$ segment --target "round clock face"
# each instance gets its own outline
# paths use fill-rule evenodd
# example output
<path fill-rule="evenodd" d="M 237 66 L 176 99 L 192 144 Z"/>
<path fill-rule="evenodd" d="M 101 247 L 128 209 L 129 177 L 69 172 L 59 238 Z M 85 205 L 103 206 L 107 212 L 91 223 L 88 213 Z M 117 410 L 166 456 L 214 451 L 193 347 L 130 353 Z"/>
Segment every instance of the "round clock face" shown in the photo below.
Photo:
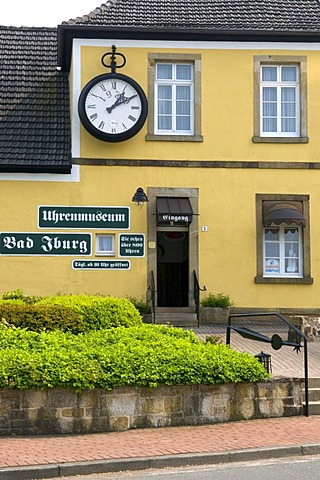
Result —
<path fill-rule="evenodd" d="M 94 78 L 85 86 L 80 95 L 78 105 L 78 109 L 80 120 L 87 131 L 92 135 L 101 140 L 112 142 L 117 142 L 126 140 L 132 137 L 141 129 L 145 122 L 148 109 L 146 96 L 139 84 L 129 77 L 121 74 L 113 73 L 109 74 L 104 74 Z"/>

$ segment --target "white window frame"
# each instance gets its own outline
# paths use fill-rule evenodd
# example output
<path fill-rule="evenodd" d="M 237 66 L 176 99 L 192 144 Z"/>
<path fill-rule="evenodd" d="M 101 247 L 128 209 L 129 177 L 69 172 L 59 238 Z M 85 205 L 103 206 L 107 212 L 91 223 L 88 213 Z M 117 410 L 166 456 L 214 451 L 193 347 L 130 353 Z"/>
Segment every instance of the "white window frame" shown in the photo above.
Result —
<path fill-rule="evenodd" d="M 96 251 L 96 256 L 115 256 L 115 235 L 113 234 L 97 234 L 95 239 Z M 111 239 L 111 248 L 110 250 L 106 250 L 100 249 L 99 243 L 100 239 L 105 237 L 107 237 Z"/>
<path fill-rule="evenodd" d="M 263 276 L 267 277 L 303 278 L 303 248 L 302 241 L 303 243 L 302 226 L 292 226 L 284 224 L 279 225 L 264 227 L 263 232 Z M 292 228 L 297 228 L 299 236 L 298 239 L 298 257 L 293 257 L 293 259 L 298 258 L 299 264 L 299 271 L 295 272 L 285 272 L 285 264 L 286 258 L 290 258 L 285 256 L 285 248 L 286 244 L 291 242 L 285 242 L 285 230 Z M 266 258 L 272 258 L 266 255 L 266 243 L 270 243 L 273 241 L 266 240 L 265 236 L 266 230 L 279 229 L 279 240 L 273 242 L 279 244 L 279 272 L 266 272 Z"/>
<path fill-rule="evenodd" d="M 274 137 L 300 137 L 300 72 L 299 65 L 294 64 L 290 65 L 285 64 L 281 65 L 267 65 L 261 64 L 260 81 L 260 126 L 261 136 Z M 263 122 L 264 118 L 263 111 L 264 109 L 263 92 L 265 88 L 275 88 L 277 92 L 276 108 L 277 112 L 276 116 L 277 122 L 277 130 L 273 132 L 263 130 Z M 295 115 L 291 118 L 295 118 L 295 131 L 287 132 L 282 131 L 282 91 L 287 88 L 295 89 Z M 281 72 L 284 67 L 296 68 L 296 81 L 281 81 Z M 277 81 L 269 81 L 263 80 L 263 76 L 262 72 L 264 67 L 268 68 L 272 68 L 276 69 L 277 77 Z"/>
<path fill-rule="evenodd" d="M 154 116 L 155 126 L 154 130 L 155 134 L 166 135 L 187 135 L 194 136 L 194 125 L 195 121 L 194 116 L 194 76 L 195 78 L 194 69 L 194 62 L 182 62 L 162 61 L 158 61 L 156 64 L 155 85 L 154 106 L 155 115 Z M 163 85 L 172 87 L 172 129 L 165 130 L 158 127 L 158 88 Z M 176 109 L 177 98 L 176 97 L 176 90 L 178 86 L 188 86 L 190 89 L 190 130 L 177 130 L 176 125 L 177 114 Z M 157 79 L 157 66 L 160 64 L 172 65 L 172 79 Z M 176 71 L 178 65 L 187 65 L 191 66 L 191 80 L 183 80 L 177 79 Z"/>

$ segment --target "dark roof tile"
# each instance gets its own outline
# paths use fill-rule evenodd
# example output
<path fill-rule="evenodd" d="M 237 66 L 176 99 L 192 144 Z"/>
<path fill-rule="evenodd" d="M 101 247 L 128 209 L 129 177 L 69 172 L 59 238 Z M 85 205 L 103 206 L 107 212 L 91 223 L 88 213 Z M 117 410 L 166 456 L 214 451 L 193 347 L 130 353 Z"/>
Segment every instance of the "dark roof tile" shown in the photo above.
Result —
<path fill-rule="evenodd" d="M 318 0 L 270 0 L 266 1 L 260 0 L 109 0 L 89 14 L 63 23 L 78 25 L 141 28 L 169 28 L 181 30 L 186 29 L 193 29 L 263 31 L 320 31 L 320 8 Z"/>
<path fill-rule="evenodd" d="M 1 143 L 0 156 L 0 171 L 40 171 L 65 172 L 70 171 L 71 159 L 69 98 L 68 78 L 65 73 L 57 71 L 57 30 L 45 28 L 9 27 L 0 27 L 0 57 L 1 61 L 0 82 L 0 139 Z"/>

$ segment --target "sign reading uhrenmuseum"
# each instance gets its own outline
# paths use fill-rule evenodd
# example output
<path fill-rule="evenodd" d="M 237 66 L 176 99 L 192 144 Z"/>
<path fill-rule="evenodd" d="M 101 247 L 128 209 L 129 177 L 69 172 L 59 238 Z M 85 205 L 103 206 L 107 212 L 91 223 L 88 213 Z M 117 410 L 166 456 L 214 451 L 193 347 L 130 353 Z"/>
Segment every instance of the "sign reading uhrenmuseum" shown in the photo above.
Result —
<path fill-rule="evenodd" d="M 129 229 L 130 223 L 129 207 L 124 207 L 76 206 L 38 206 L 38 224 L 39 228 L 85 229 L 110 229 L 114 230 L 121 229 Z"/>
<path fill-rule="evenodd" d="M 119 257 L 143 257 L 145 248 L 145 238 L 144 234 L 119 234 Z"/>
<path fill-rule="evenodd" d="M 0 255 L 22 255 L 26 256 L 39 255 L 43 255 L 50 256 L 55 255 L 64 256 L 91 255 L 91 234 L 87 233 L 24 233 L 2 232 L 0 235 Z"/>
<path fill-rule="evenodd" d="M 102 260 L 104 261 L 96 260 L 92 261 L 88 260 L 73 260 L 72 265 L 73 269 L 80 270 L 130 270 L 130 260 Z"/>

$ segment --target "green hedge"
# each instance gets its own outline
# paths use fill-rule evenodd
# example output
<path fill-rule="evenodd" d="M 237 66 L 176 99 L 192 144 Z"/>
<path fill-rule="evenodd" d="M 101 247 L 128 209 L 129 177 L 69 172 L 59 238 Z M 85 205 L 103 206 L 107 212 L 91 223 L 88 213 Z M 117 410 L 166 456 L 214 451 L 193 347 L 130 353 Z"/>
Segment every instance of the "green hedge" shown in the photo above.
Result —
<path fill-rule="evenodd" d="M 70 308 L 82 316 L 85 330 L 96 330 L 121 326 L 127 327 L 142 324 L 142 318 L 138 311 L 128 299 L 111 297 L 112 296 L 105 297 L 86 295 L 81 295 L 55 296 L 45 298 L 38 303 L 40 305 L 59 305 Z"/>
<path fill-rule="evenodd" d="M 24 389 L 63 387 L 72 387 L 79 391 L 86 389 L 103 388 L 109 390 L 119 386 L 150 386 L 184 384 L 218 384 L 232 382 L 252 382 L 262 380 L 268 376 L 261 364 L 251 355 L 234 351 L 227 346 L 201 342 L 192 332 L 172 327 L 149 325 L 143 325 L 125 328 L 121 327 L 89 332 L 85 334 L 75 335 L 59 331 L 38 333 L 20 329 L 13 329 L 0 325 L 0 387 Z"/>
<path fill-rule="evenodd" d="M 38 305 L 26 304 L 20 300 L 8 300 L 4 301 L 0 301 L 0 319 L 2 319 L 3 323 L 8 324 L 38 332 L 45 330 L 54 330 L 59 329 L 63 331 L 69 331 L 76 334 L 84 331 L 85 325 L 82 316 L 77 312 L 70 308 L 60 305 Z"/>

